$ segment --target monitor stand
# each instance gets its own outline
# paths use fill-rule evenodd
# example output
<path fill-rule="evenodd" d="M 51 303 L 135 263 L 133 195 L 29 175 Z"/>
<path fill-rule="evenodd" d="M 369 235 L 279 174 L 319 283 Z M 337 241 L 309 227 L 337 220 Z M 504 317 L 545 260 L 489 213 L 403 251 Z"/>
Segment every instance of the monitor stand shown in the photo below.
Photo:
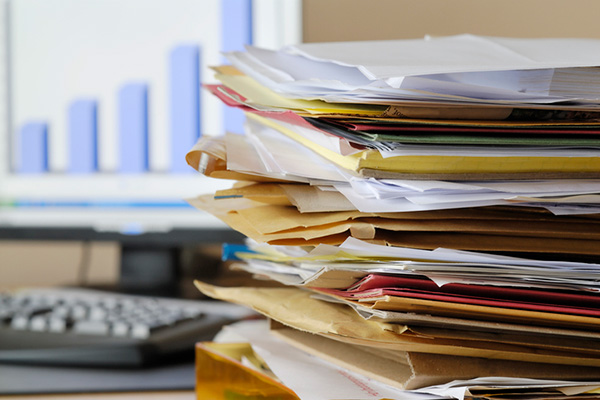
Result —
<path fill-rule="evenodd" d="M 144 294 L 166 296 L 177 296 L 177 290 L 181 277 L 181 254 L 183 249 L 177 246 L 169 247 L 148 247 L 141 245 L 131 245 L 123 244 L 121 250 L 120 280 L 119 285 L 121 291 L 134 294 Z"/>

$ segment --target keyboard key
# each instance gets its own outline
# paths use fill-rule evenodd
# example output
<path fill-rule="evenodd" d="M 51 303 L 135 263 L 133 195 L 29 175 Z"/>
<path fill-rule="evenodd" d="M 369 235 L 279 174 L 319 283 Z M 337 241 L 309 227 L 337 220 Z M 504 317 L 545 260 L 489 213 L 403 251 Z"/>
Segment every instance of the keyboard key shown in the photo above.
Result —
<path fill-rule="evenodd" d="M 48 321 L 48 331 L 58 333 L 65 332 L 67 328 L 67 320 L 58 316 L 51 316 Z"/>
<path fill-rule="evenodd" d="M 103 321 L 82 320 L 75 322 L 73 328 L 74 332 L 79 334 L 102 335 L 107 335 L 109 332 L 109 328 L 110 328 L 108 323 Z"/>
<path fill-rule="evenodd" d="M 88 314 L 88 307 L 82 304 L 76 304 L 72 307 L 71 312 L 71 317 L 76 320 L 82 320 L 86 318 Z"/>
<path fill-rule="evenodd" d="M 24 315 L 20 314 L 22 315 L 15 315 L 12 319 L 11 324 L 11 328 L 17 330 L 25 330 L 28 328 L 29 324 L 29 317 L 28 315 Z"/>
<path fill-rule="evenodd" d="M 70 314 L 70 309 L 68 306 L 64 305 L 59 305 L 55 307 L 54 307 L 52 311 L 52 315 L 58 317 L 67 318 Z"/>
<path fill-rule="evenodd" d="M 91 308 L 90 307 L 89 314 L 89 319 L 92 320 L 100 321 L 101 320 L 105 320 L 108 315 L 108 311 L 104 308 L 98 305 Z"/>
<path fill-rule="evenodd" d="M 125 337 L 129 336 L 130 328 L 130 324 L 122 321 L 117 321 L 112 324 L 111 329 L 111 334 L 114 336 L 121 337 Z"/>
<path fill-rule="evenodd" d="M 148 325 L 141 323 L 137 323 L 132 326 L 131 331 L 131 337 L 139 339 L 145 339 L 149 337 L 151 332 L 150 328 Z"/>
<path fill-rule="evenodd" d="M 46 316 L 44 315 L 39 315 L 32 317 L 29 323 L 29 329 L 33 331 L 44 331 L 48 329 L 48 321 Z"/>

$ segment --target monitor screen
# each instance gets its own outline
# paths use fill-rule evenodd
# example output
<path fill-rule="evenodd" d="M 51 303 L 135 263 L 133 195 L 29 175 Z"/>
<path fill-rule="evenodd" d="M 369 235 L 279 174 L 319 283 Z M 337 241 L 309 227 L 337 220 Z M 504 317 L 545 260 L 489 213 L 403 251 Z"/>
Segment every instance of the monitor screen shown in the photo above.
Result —
<path fill-rule="evenodd" d="M 228 183 L 204 178 L 185 163 L 185 155 L 200 136 L 242 131 L 243 115 L 227 108 L 200 86 L 204 83 L 214 83 L 210 67 L 226 63 L 223 52 L 240 49 L 247 43 L 271 49 L 301 41 L 300 1 L 253 0 L 48 0 L 0 0 L 0 239 L 25 240 L 116 240 L 123 244 L 123 263 L 132 257 L 139 264 L 141 250 L 155 252 L 163 248 L 171 253 L 182 246 L 204 242 L 239 241 L 241 237 L 215 218 L 190 206 L 184 199 L 228 187 Z M 133 272 L 124 263 L 122 267 L 123 276 Z M 157 254 L 149 259 L 161 260 Z"/>

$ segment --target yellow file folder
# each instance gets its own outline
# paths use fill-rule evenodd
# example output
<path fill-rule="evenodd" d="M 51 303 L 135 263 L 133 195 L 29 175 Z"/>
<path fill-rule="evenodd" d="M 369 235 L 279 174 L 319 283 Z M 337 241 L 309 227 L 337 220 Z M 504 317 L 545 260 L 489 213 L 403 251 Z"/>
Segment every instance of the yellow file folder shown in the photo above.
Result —
<path fill-rule="evenodd" d="M 218 343 L 206 342 L 196 344 L 196 395 L 198 400 L 296 400 L 300 399 L 290 389 L 283 385 L 265 371 L 258 368 L 253 368 L 242 363 L 242 359 L 251 360 L 255 364 L 259 363 L 250 345 L 246 343 Z"/>

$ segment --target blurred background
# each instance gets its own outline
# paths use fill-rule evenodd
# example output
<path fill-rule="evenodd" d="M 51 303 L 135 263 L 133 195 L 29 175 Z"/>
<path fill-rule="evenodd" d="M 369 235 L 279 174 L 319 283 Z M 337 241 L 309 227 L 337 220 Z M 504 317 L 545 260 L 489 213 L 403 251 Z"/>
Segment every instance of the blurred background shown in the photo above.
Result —
<path fill-rule="evenodd" d="M 299 42 L 394 39 L 466 33 L 518 37 L 600 37 L 600 3 L 593 0 L 418 0 L 138 0 L 0 0 L 0 288 L 48 285 L 153 285 L 185 275 L 209 275 L 219 268 L 220 242 L 242 239 L 215 219 L 188 206 L 184 199 L 216 190 L 226 184 L 202 178 L 184 163 L 185 154 L 200 136 L 242 131 L 243 115 L 226 109 L 199 85 L 212 82 L 210 66 L 226 63 L 221 52 L 241 49 L 247 43 L 271 49 Z"/>

